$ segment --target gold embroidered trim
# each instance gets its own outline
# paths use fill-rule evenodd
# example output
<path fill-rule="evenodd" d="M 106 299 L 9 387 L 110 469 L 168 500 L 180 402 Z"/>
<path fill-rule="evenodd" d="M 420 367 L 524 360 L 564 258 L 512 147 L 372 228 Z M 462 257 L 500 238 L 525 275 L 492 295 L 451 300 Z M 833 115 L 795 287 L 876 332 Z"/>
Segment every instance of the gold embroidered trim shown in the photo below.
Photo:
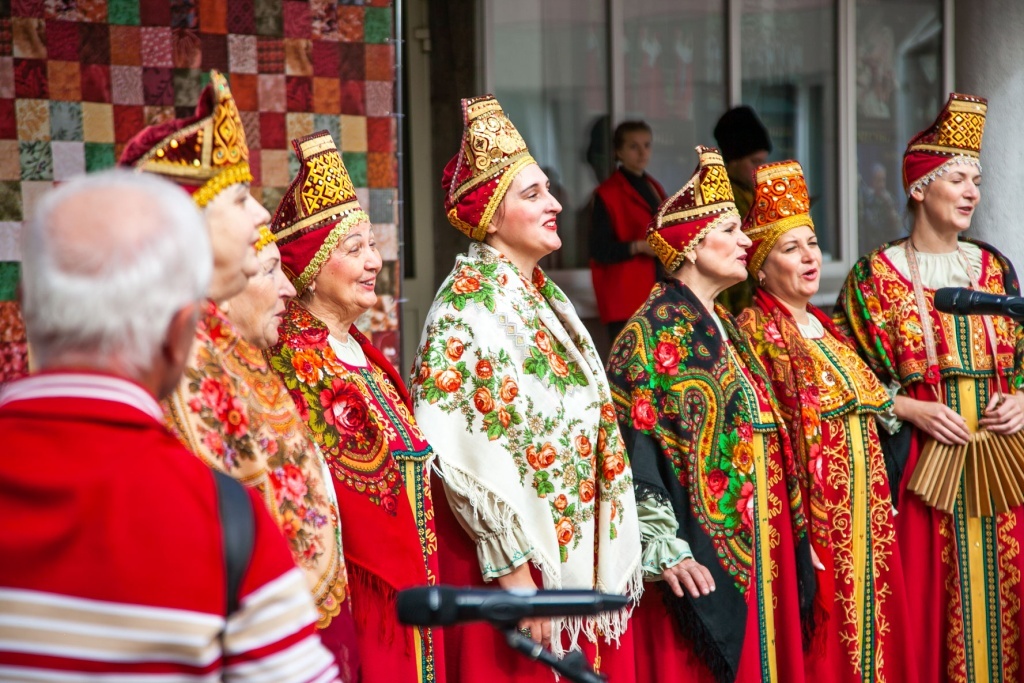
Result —
<path fill-rule="evenodd" d="M 259 237 L 255 245 L 255 251 L 258 253 L 269 244 L 276 241 L 276 239 L 274 235 L 265 224 L 258 227 Z"/>
<path fill-rule="evenodd" d="M 297 295 L 301 295 L 307 288 L 320 271 L 341 239 L 347 235 L 353 226 L 360 222 L 370 222 L 369 216 L 360 209 L 351 213 L 334 226 L 314 256 L 298 278 L 293 282 Z"/>
<path fill-rule="evenodd" d="M 251 183 L 253 179 L 248 162 L 244 162 L 223 170 L 208 181 L 198 190 L 193 195 L 193 200 L 198 207 L 203 208 L 221 192 L 233 185 L 240 183 Z"/>
<path fill-rule="evenodd" d="M 482 241 L 486 235 L 487 229 L 497 209 L 515 178 L 524 167 L 534 162 L 533 157 L 528 154 L 506 168 L 498 184 L 490 198 L 484 211 L 479 225 L 471 236 L 475 240 Z"/>
<path fill-rule="evenodd" d="M 755 251 L 747 265 L 748 272 L 756 278 L 756 274 L 763 264 L 767 256 L 782 235 L 790 230 L 800 227 L 806 226 L 814 230 L 814 225 L 809 214 L 801 213 L 792 216 L 788 216 L 764 226 L 759 226 L 747 231 L 747 236 L 753 241 L 762 240 Z"/>

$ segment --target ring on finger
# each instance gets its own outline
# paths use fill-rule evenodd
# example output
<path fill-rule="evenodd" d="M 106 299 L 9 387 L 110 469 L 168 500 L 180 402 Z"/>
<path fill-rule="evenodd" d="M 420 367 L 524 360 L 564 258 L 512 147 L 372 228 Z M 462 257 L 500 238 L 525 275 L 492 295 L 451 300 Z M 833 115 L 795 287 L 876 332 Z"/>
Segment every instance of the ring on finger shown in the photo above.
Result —
<path fill-rule="evenodd" d="M 531 628 L 527 627 L 523 627 L 525 628 L 520 628 L 518 629 L 520 634 L 526 637 L 532 637 L 532 632 Z"/>

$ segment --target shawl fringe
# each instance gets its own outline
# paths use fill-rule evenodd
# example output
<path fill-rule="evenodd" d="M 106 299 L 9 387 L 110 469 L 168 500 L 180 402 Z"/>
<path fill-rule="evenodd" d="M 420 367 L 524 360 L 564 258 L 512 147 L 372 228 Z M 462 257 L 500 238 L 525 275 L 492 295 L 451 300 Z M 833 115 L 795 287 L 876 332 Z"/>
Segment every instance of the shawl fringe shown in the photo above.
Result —
<path fill-rule="evenodd" d="M 692 651 L 692 655 L 704 664 L 718 683 L 732 683 L 736 678 L 739 661 L 730 662 L 717 645 L 713 635 L 693 608 L 689 597 L 679 598 L 672 593 L 668 586 L 663 584 L 661 588 L 663 601 L 670 615 L 674 617 L 675 622 L 685 640 L 689 641 Z"/>
<path fill-rule="evenodd" d="M 619 644 L 619 640 L 626 630 L 633 611 L 643 593 L 642 561 L 638 558 L 624 586 L 608 587 L 599 583 L 594 590 L 628 596 L 630 602 L 622 610 L 590 617 L 553 618 L 551 652 L 560 657 L 570 650 L 581 650 L 579 639 L 582 633 L 590 642 L 597 642 L 600 633 L 608 643 Z M 469 473 L 446 462 L 435 470 L 450 488 L 469 502 L 475 512 L 495 527 L 510 530 L 515 527 L 526 529 L 520 524 L 518 515 L 506 504 L 499 510 L 494 494 Z M 544 588 L 557 590 L 562 588 L 558 562 L 550 561 L 536 545 L 526 557 L 543 575 Z M 508 530 L 504 539 L 509 546 L 515 546 L 516 540 Z M 566 636 L 569 644 L 568 650 L 562 647 L 562 635 Z"/>

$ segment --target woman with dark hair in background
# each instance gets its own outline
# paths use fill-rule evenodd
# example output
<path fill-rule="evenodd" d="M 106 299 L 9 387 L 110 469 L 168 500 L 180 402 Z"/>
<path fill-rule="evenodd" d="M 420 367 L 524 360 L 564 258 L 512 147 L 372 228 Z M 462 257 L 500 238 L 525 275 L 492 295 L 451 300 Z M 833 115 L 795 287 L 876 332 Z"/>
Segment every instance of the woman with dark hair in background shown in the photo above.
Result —
<path fill-rule="evenodd" d="M 614 131 L 613 145 L 618 166 L 616 171 L 595 190 L 590 238 L 591 266 L 593 284 L 601 322 L 607 326 L 611 343 L 635 311 L 646 299 L 657 278 L 657 266 L 653 251 L 646 240 L 647 227 L 666 195 L 660 183 L 644 171 L 650 160 L 652 130 L 645 121 L 634 120 L 621 122 Z"/>

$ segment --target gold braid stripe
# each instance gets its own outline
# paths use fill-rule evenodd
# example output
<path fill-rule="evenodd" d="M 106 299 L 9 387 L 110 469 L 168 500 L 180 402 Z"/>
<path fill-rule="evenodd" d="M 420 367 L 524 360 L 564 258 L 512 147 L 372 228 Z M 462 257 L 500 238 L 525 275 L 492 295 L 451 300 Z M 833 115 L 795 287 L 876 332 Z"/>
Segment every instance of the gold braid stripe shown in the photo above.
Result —
<path fill-rule="evenodd" d="M 247 161 L 230 167 L 222 171 L 208 181 L 192 195 L 195 203 L 198 207 L 203 208 L 221 192 L 234 184 L 243 183 L 250 183 L 254 180 Z"/>
<path fill-rule="evenodd" d="M 336 225 L 332 229 L 314 256 L 298 278 L 292 281 L 298 295 L 301 295 L 308 287 L 318 274 L 342 238 L 346 236 L 354 225 L 361 222 L 370 222 L 369 216 L 360 209 L 350 213 Z"/>
<path fill-rule="evenodd" d="M 753 241 L 762 240 L 755 251 L 747 265 L 748 272 L 756 279 L 757 275 L 766 258 L 780 237 L 790 230 L 800 227 L 806 226 L 814 230 L 813 222 L 809 214 L 802 213 L 785 217 L 766 225 L 753 228 L 747 232 L 747 236 Z"/>

